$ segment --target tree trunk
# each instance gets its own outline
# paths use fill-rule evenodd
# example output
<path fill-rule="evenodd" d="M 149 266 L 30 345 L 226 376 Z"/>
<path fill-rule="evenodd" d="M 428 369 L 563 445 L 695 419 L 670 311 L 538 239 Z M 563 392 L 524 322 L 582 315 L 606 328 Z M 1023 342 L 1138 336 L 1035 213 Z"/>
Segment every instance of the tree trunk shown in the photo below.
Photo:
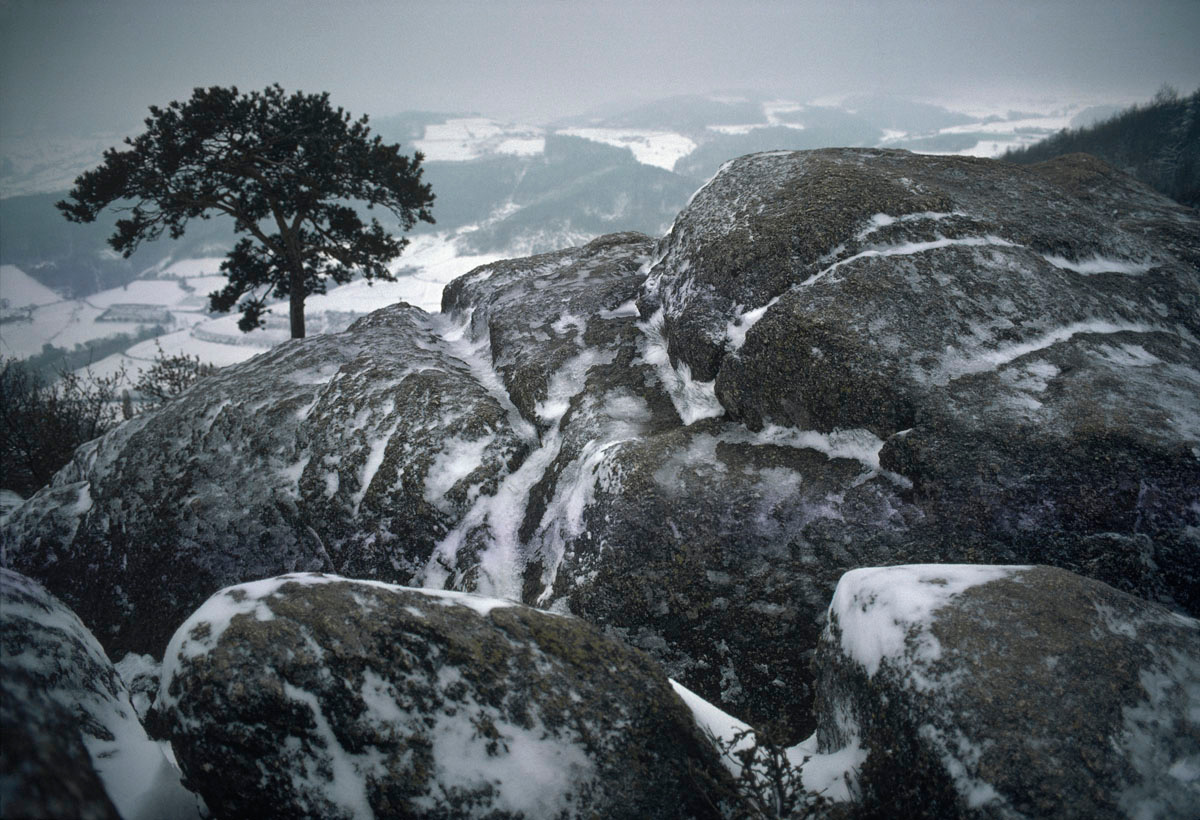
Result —
<path fill-rule="evenodd" d="M 291 338 L 296 339 L 305 337 L 304 295 L 301 285 L 293 279 L 293 284 L 291 288 L 289 312 L 290 316 Z"/>

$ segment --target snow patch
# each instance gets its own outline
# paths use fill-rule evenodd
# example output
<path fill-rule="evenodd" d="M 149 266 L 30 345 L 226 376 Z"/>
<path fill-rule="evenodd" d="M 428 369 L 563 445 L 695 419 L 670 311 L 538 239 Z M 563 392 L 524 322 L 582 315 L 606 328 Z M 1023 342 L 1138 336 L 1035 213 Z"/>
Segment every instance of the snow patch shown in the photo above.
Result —
<path fill-rule="evenodd" d="M 819 753 L 816 733 L 787 750 L 787 756 L 792 765 L 801 770 L 803 784 L 806 790 L 823 795 L 834 802 L 846 802 L 852 799 L 851 785 L 856 779 L 857 773 L 867 758 L 869 752 L 862 747 L 858 732 L 849 732 L 849 742 L 838 751 Z"/>
<path fill-rule="evenodd" d="M 1012 242 L 991 234 L 979 237 L 947 238 L 943 237 L 933 240 L 870 247 L 847 258 L 836 262 L 802 282 L 799 286 L 809 286 L 833 273 L 839 268 L 862 259 L 887 257 L 918 254 L 949 247 L 980 247 L 985 246 L 1020 247 Z"/>
<path fill-rule="evenodd" d="M 851 799 L 850 784 L 867 756 L 867 751 L 861 747 L 856 727 L 847 727 L 846 735 L 851 739 L 843 749 L 830 753 L 819 753 L 815 733 L 804 741 L 786 750 L 787 761 L 801 772 L 802 781 L 806 790 L 819 793 L 836 802 L 843 802 Z M 751 726 L 723 711 L 672 679 L 671 686 L 691 712 L 698 727 L 712 740 L 719 751 L 729 750 L 721 755 L 722 763 L 735 778 L 742 774 L 743 767 L 737 753 L 755 746 L 758 740 Z M 765 783 L 768 775 L 763 772 L 758 774 Z"/>
<path fill-rule="evenodd" d="M 548 386 L 546 398 L 536 404 L 534 410 L 535 414 L 544 421 L 556 425 L 569 408 L 571 400 L 584 389 L 587 373 L 593 366 L 610 364 L 615 359 L 616 351 L 606 351 L 596 348 L 586 348 L 566 362 L 555 373 Z"/>
<path fill-rule="evenodd" d="M 546 817 L 567 816 L 577 787 L 595 777 L 594 766 L 581 741 L 553 738 L 537 718 L 531 714 L 528 725 L 521 726 L 504 719 L 495 707 L 470 702 L 463 708 L 437 714 L 430 732 L 433 742 L 432 755 L 436 768 L 433 784 L 444 792 L 490 790 L 492 801 L 489 807 L 496 813 L 508 816 Z M 489 743 L 481 742 L 478 726 L 481 719 L 486 719 L 496 734 L 497 749 L 489 749 Z"/>
<path fill-rule="evenodd" d="M 874 214 L 868 221 L 868 225 L 857 233 L 855 239 L 860 242 L 870 235 L 885 227 L 900 223 L 923 220 L 938 221 L 954 216 L 964 216 L 962 212 L 943 212 L 925 211 L 894 216 L 884 213 Z"/>
<path fill-rule="evenodd" d="M 175 631 L 164 654 L 158 697 L 160 708 L 169 708 L 177 704 L 177 699 L 169 693 L 171 681 L 179 674 L 182 662 L 200 657 L 215 649 L 234 618 L 240 615 L 250 615 L 260 621 L 272 620 L 276 617 L 267 604 L 268 599 L 278 594 L 283 586 L 290 584 L 313 585 L 345 583 L 396 593 L 411 592 L 430 598 L 435 605 L 468 607 L 483 617 L 495 608 L 513 606 L 511 601 L 484 597 L 462 592 L 406 587 L 370 580 L 348 579 L 335 575 L 319 573 L 293 573 L 227 587 L 214 594 Z"/>
<path fill-rule="evenodd" d="M 1155 332 L 1156 328 L 1140 323 L 1119 323 L 1098 319 L 1075 323 L 1054 329 L 1027 341 L 973 354 L 954 354 L 951 348 L 940 364 L 940 371 L 933 376 L 933 383 L 941 385 L 968 375 L 997 369 L 1015 360 L 1069 339 L 1078 334 L 1103 334 L 1108 335 L 1126 332 L 1139 333 Z"/>
<path fill-rule="evenodd" d="M 677 368 L 671 364 L 664 332 L 664 314 L 661 307 L 648 321 L 637 325 L 644 335 L 641 345 L 641 360 L 654 367 L 676 410 L 685 427 L 702 419 L 723 416 L 725 411 L 715 394 L 715 381 L 701 382 L 692 378 L 690 365 L 681 362 Z"/>
<path fill-rule="evenodd" d="M 1043 254 L 1043 258 L 1048 262 L 1058 268 L 1072 271 L 1084 275 L 1093 275 L 1105 273 L 1114 273 L 1130 275 L 1140 275 L 1149 271 L 1155 266 L 1149 260 L 1145 260 L 1137 262 L 1106 257 L 1097 254 L 1087 258 L 1076 261 L 1057 255 Z"/>
<path fill-rule="evenodd" d="M 10 310 L 20 308 L 52 304 L 63 301 L 63 297 L 33 278 L 14 265 L 0 265 L 0 309 Z"/>
<path fill-rule="evenodd" d="M 917 690 L 924 691 L 934 685 L 917 667 L 925 666 L 941 657 L 941 646 L 929 629 L 938 610 L 972 587 L 1011 576 L 1026 567 L 975 565 L 929 564 L 856 569 L 844 574 L 838 583 L 830 607 L 830 625 L 836 623 L 840 631 L 840 645 L 844 654 L 862 666 L 869 677 L 874 677 L 885 660 L 894 664 L 905 661 L 905 676 Z"/>
<path fill-rule="evenodd" d="M 457 437 L 447 440 L 443 448 L 435 457 L 426 475 L 424 483 L 424 497 L 427 502 L 444 511 L 449 512 L 453 506 L 445 497 L 452 488 L 480 467 L 486 450 L 495 440 L 495 435 L 487 435 L 476 439 L 465 440 Z"/>
<path fill-rule="evenodd" d="M 638 162 L 671 171 L 679 159 L 686 156 L 696 149 L 696 143 L 688 137 L 672 132 L 648 130 L 608 128 L 589 128 L 578 127 L 558 130 L 556 134 L 577 137 L 621 148 L 628 148 Z"/>

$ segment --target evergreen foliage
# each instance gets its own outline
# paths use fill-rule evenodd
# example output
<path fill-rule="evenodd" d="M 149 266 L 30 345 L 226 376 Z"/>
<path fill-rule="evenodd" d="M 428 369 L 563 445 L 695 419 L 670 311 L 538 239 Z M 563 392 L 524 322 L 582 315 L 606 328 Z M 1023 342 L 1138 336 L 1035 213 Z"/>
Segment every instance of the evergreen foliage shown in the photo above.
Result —
<path fill-rule="evenodd" d="M 429 210 L 435 196 L 422 179 L 422 154 L 402 155 L 398 144 L 384 144 L 380 136 L 372 136 L 365 116 L 359 119 L 330 104 L 328 94 L 286 93 L 278 84 L 259 92 L 240 94 L 236 87 L 196 88 L 190 100 L 151 108 L 144 134 L 126 140 L 128 150 L 108 149 L 101 166 L 78 177 L 68 199 L 56 204 L 70 222 L 91 223 L 110 205 L 122 214 L 108 243 L 117 251 L 129 257 L 144 240 L 182 236 L 190 220 L 224 213 L 234 219 L 235 233 L 243 234 L 220 268 L 230 282 L 210 297 L 211 309 L 224 312 L 236 307 L 243 312 L 238 326 L 245 331 L 261 326 L 268 298 L 289 298 L 292 337 L 304 337 L 304 302 L 307 295 L 324 292 L 327 278 L 343 284 L 360 272 L 365 279 L 394 279 L 386 265 L 400 254 L 409 240 L 391 235 L 374 217 L 367 224 L 352 203 L 388 210 L 406 231 L 419 221 L 434 222 Z"/>
<path fill-rule="evenodd" d="M 1132 107 L 1105 121 L 1080 129 L 1066 129 L 1031 146 L 1007 152 L 1001 159 L 1020 164 L 1032 164 L 1070 153 L 1083 152 L 1091 154 L 1128 173 L 1160 192 L 1186 205 L 1200 209 L 1200 89 L 1189 96 L 1181 97 L 1175 89 L 1165 85 L 1149 103 Z"/>

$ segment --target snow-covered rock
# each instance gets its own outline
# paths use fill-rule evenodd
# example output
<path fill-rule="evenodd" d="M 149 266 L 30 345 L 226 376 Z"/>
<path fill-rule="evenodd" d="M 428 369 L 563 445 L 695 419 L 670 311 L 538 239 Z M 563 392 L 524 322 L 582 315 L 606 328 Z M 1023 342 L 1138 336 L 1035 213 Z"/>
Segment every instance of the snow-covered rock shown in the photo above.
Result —
<path fill-rule="evenodd" d="M 834 586 L 848 569 L 892 563 L 1038 563 L 1058 566 L 1200 615 L 1200 219 L 1088 158 L 1065 158 L 1034 169 L 893 151 L 847 149 L 756 155 L 732 162 L 698 193 L 664 240 L 618 233 L 566 251 L 479 266 L 447 287 L 441 316 L 399 304 L 362 319 L 344 333 L 294 342 L 223 372 L 156 413 L 137 418 L 79 452 L 74 463 L 0 525 L 7 563 L 39 579 L 77 610 L 113 655 L 160 653 L 175 626 L 217 589 L 285 572 L 317 570 L 402 584 L 474 591 L 581 616 L 652 654 L 683 685 L 756 726 L 778 728 L 791 743 L 812 733 L 812 657 Z"/>
<path fill-rule="evenodd" d="M 771 423 L 826 432 L 862 428 L 881 438 L 880 464 L 913 482 L 915 504 L 932 526 L 921 540 L 939 546 L 933 560 L 962 560 L 966 542 L 990 544 L 974 560 L 1051 562 L 1200 611 L 1200 519 L 1200 218 L 1089 157 L 1067 157 L 1027 169 L 963 157 L 923 157 L 895 151 L 846 149 L 751 155 L 728 164 L 681 213 L 638 299 L 644 313 L 661 310 L 669 353 L 697 379 L 715 379 L 715 393 L 728 414 L 756 431 Z"/>
<path fill-rule="evenodd" d="M 720 779 L 717 758 L 662 672 L 646 656 L 604 636 L 582 621 L 474 595 L 399 587 L 317 574 L 295 574 L 241 585 L 218 592 L 179 628 L 167 649 L 158 704 L 183 771 L 219 817 L 563 817 L 660 818 L 716 816 L 696 787 L 701 772 Z"/>
<path fill-rule="evenodd" d="M 246 579 L 299 570 L 323 570 L 391 580 L 407 580 L 426 564 L 434 542 L 456 523 L 477 495 L 495 493 L 496 479 L 520 461 L 528 445 L 512 426 L 509 410 L 474 374 L 475 350 L 447 342 L 428 313 L 401 303 L 357 321 L 348 332 L 283 345 L 239 367 L 224 369 L 157 413 L 141 415 L 81 449 L 51 485 L 7 521 L 8 561 L 35 573 L 80 611 L 115 656 L 130 651 L 159 655 L 176 626 L 214 590 Z"/>
<path fill-rule="evenodd" d="M 1193 818 L 1200 807 L 1200 623 L 1102 584 L 1049 566 L 910 565 L 853 570 L 839 581 L 818 651 L 818 749 L 826 754 L 850 747 L 865 752 L 854 779 L 856 810 L 864 816 L 963 817 Z"/>
<path fill-rule="evenodd" d="M 148 738 L 131 703 L 128 690 L 94 637 L 73 613 L 32 580 L 6 569 L 0 569 L 0 717 L 5 741 L 0 746 L 0 811 L 6 817 L 61 817 L 178 820 L 201 817 L 197 798 L 181 785 L 179 774 L 169 763 L 161 746 Z"/>

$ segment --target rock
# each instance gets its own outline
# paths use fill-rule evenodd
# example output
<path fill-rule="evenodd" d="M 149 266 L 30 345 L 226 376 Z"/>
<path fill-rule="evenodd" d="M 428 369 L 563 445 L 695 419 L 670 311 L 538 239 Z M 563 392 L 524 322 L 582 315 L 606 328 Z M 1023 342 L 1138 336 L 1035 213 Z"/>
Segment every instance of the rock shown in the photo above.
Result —
<path fill-rule="evenodd" d="M 863 428 L 882 439 L 881 466 L 914 482 L 913 501 L 928 524 L 917 539 L 934 559 L 1054 563 L 1200 613 L 1200 518 L 1200 277 L 1200 218 L 1091 158 L 1069 157 L 1027 170 L 981 159 L 917 156 L 895 151 L 848 149 L 754 155 L 731 162 L 681 213 L 639 297 L 643 312 L 661 310 L 671 357 L 699 378 L 715 380 L 716 395 L 729 415 L 755 431 L 770 423 L 823 432 Z M 1104 541 L 1112 565 L 1095 555 L 1096 538 Z"/>
<path fill-rule="evenodd" d="M 187 778 L 219 816 L 296 817 L 422 816 L 427 817 L 715 817 L 694 783 L 701 773 L 720 777 L 719 762 L 667 680 L 645 656 L 605 637 L 584 622 L 482 597 L 307 574 L 288 575 L 226 589 L 214 596 L 179 629 L 168 648 L 158 705 Z"/>
<path fill-rule="evenodd" d="M 0 804 L 5 816 L 34 818 L 75 817 L 85 820 L 118 820 L 121 816 L 113 804 L 93 766 L 80 734 L 78 720 L 74 712 L 38 690 L 38 681 L 5 668 L 0 683 Z"/>
<path fill-rule="evenodd" d="M 160 410 L 137 417 L 82 449 L 52 483 L 11 516 L 4 532 L 8 564 L 38 577 L 79 612 L 114 656 L 130 652 L 160 655 L 175 626 L 216 590 L 232 583 L 294 570 L 334 570 L 360 576 L 405 581 L 426 564 L 435 543 L 461 518 L 477 494 L 495 492 L 497 478 L 519 463 L 528 445 L 511 423 L 519 420 L 504 395 L 494 395 L 472 370 L 486 367 L 469 346 L 445 340 L 436 318 L 401 303 L 359 320 L 346 332 L 283 345 L 240 366 L 225 369 Z"/>
<path fill-rule="evenodd" d="M 551 385 L 556 374 L 585 351 L 612 348 L 617 333 L 638 315 L 632 302 L 644 278 L 643 266 L 650 260 L 654 242 L 640 233 L 606 235 L 583 247 L 488 265 L 449 284 L 443 293 L 443 311 L 449 315 L 469 317 L 473 338 L 487 334 L 493 366 L 521 415 L 545 433 L 563 411 L 563 385 Z"/>
<path fill-rule="evenodd" d="M 497 369 L 516 405 L 539 430 L 539 445 L 492 499 L 483 499 L 451 538 L 444 540 L 422 579 L 426 585 L 475 588 L 549 608 L 567 608 L 651 653 L 673 676 L 725 707 L 800 738 L 811 730 L 808 664 L 830 594 L 857 541 L 886 541 L 904 527 L 902 479 L 881 474 L 876 453 L 883 443 L 864 430 L 829 436 L 775 428 L 756 433 L 716 417 L 724 413 L 711 389 L 671 367 L 660 324 L 639 319 L 632 302 L 651 259 L 649 243 L 637 235 L 617 235 L 568 251 L 488 266 L 447 286 L 444 308 L 477 338 L 489 338 Z M 504 574 L 517 575 L 508 587 L 494 585 Z M 839 562 L 826 567 L 825 552 L 836 551 Z"/>
<path fill-rule="evenodd" d="M 840 580 L 818 651 L 818 745 L 823 753 L 854 746 L 866 753 L 857 776 L 858 816 L 952 817 L 1192 818 L 1200 806 L 1200 623 L 1091 580 L 1055 568 L 951 565 L 911 565 L 850 571 Z"/>
<path fill-rule="evenodd" d="M 129 693 L 97 641 L 75 615 L 32 580 L 10 570 L 0 569 L 0 692 L 0 713 L 5 741 L 0 746 L 0 802 L 5 817 L 156 818 L 200 818 L 197 799 L 181 786 L 178 773 L 171 767 L 159 746 L 147 737 L 130 702 Z"/>
<path fill-rule="evenodd" d="M 81 450 L 75 463 L 0 525 L 9 563 L 43 580 L 81 613 L 110 651 L 159 654 L 175 624 L 221 586 L 289 571 L 320 570 L 396 583 L 472 591 L 578 615 L 645 650 L 699 695 L 793 743 L 812 732 L 810 659 L 837 579 L 852 567 L 899 563 L 1032 563 L 1057 565 L 1196 616 L 1200 610 L 1200 218 L 1092 159 L 1072 157 L 1028 169 L 980 160 L 865 149 L 760 154 L 730 162 L 693 200 L 663 240 L 618 233 L 577 248 L 480 267 L 447 286 L 441 316 L 394 305 L 340 335 L 309 338 L 223 372 L 201 389 Z"/>

